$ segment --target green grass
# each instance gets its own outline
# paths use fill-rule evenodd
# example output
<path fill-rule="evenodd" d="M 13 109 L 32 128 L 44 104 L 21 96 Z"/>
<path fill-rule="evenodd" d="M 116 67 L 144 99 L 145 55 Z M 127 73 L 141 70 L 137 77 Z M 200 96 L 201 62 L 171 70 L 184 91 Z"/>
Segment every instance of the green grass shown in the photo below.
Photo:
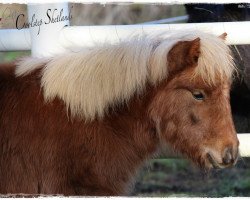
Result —
<path fill-rule="evenodd" d="M 16 59 L 17 58 L 25 56 L 29 56 L 30 55 L 30 51 L 15 51 L 13 52 L 0 52 L 0 63 L 9 62 L 10 62 Z"/>
<path fill-rule="evenodd" d="M 162 197 L 214 197 L 245 196 L 250 196 L 250 159 L 247 159 L 243 162 L 240 160 L 236 167 L 220 170 L 215 170 L 208 173 L 205 173 L 186 160 L 182 159 L 156 159 L 150 161 L 147 167 L 143 169 L 136 184 L 134 193 L 131 195 L 139 196 Z"/>

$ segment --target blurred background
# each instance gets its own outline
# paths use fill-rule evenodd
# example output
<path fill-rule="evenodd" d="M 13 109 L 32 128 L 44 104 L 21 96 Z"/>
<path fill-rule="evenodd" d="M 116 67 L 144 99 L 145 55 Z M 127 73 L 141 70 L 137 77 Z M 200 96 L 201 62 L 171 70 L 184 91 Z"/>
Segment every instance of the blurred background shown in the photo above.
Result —
<path fill-rule="evenodd" d="M 184 159 L 174 158 L 157 158 L 149 161 L 148 165 L 143 168 L 138 175 L 136 184 L 131 196 L 146 196 L 157 197 L 161 196 L 174 197 L 217 197 L 240 196 L 250 196 L 250 158 L 241 158 L 238 163 L 234 168 L 221 170 L 217 170 L 205 173 L 188 161 Z M 245 21 L 250 19 L 250 4 L 196 4 L 180 5 L 158 4 L 83 4 L 71 3 L 69 6 L 72 8 L 72 18 L 70 22 L 71 26 L 92 25 L 109 25 L 120 24 L 124 25 L 128 24 L 145 23 L 143 22 L 158 20 L 180 16 L 189 16 L 177 23 L 208 22 Z M 235 60 L 239 69 L 240 75 L 234 82 L 231 94 L 231 102 L 233 115 L 236 128 L 238 133 L 250 133 L 250 50 L 249 45 L 230 46 L 234 54 Z M 24 4 L 0 4 L 0 29 L 16 28 L 16 19 L 19 14 L 25 14 L 27 17 L 27 6 Z M 0 62 L 9 62 L 14 60 L 19 57 L 30 55 L 30 51 L 18 52 L 0 52 Z M 24 18 L 23 21 L 28 20 Z"/>

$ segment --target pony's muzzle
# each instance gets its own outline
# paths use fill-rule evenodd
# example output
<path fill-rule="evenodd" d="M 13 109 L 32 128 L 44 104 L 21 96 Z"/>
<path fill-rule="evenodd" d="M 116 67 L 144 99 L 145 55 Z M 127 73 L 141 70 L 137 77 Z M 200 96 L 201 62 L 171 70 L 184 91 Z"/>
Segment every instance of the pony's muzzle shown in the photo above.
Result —
<path fill-rule="evenodd" d="M 227 147 L 224 151 L 224 156 L 223 154 L 222 160 L 224 165 L 233 165 L 237 162 L 238 156 L 238 149 L 234 149 L 231 147 Z"/>
<path fill-rule="evenodd" d="M 216 169 L 221 169 L 235 165 L 237 161 L 239 156 L 238 153 L 238 148 L 228 147 L 227 147 L 221 152 L 223 153 L 219 153 L 210 149 L 207 153 L 206 156 L 211 166 Z"/>

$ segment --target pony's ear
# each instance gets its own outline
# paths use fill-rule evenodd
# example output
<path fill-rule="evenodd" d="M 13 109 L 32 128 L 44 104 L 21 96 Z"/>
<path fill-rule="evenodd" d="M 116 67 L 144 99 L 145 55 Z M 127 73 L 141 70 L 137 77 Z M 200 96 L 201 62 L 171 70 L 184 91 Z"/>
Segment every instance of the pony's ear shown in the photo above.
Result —
<path fill-rule="evenodd" d="M 198 59 L 200 54 L 200 39 L 199 37 L 189 42 L 188 47 L 189 45 L 188 50 L 188 59 L 190 64 L 196 64 L 198 63 Z"/>
<path fill-rule="evenodd" d="M 197 66 L 198 65 L 198 61 L 200 54 L 200 39 L 198 36 L 196 39 L 189 41 L 182 41 L 177 43 L 170 51 L 167 58 L 168 60 L 169 72 L 172 73 L 177 73 L 183 70 L 187 67 L 193 66 Z"/>
<path fill-rule="evenodd" d="M 219 38 L 220 38 L 224 40 L 226 40 L 227 34 L 225 31 L 224 33 L 219 36 Z"/>

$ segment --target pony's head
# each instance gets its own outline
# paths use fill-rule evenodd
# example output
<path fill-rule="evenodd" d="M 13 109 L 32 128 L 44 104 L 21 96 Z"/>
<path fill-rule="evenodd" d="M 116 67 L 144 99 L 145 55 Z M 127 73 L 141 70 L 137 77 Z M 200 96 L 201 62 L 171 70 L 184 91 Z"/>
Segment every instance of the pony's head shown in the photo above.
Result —
<path fill-rule="evenodd" d="M 167 58 L 167 65 L 168 77 L 160 83 L 158 91 L 154 96 L 149 110 L 150 114 L 157 124 L 159 133 L 161 137 L 178 151 L 184 154 L 200 166 L 208 169 L 213 168 L 223 168 L 235 164 L 238 156 L 238 147 L 239 143 L 233 123 L 229 99 L 230 86 L 232 81 L 232 75 L 235 69 L 229 49 L 223 40 L 225 34 L 220 37 L 200 34 L 199 37 L 192 35 L 188 36 L 175 44 L 168 53 Z"/>

